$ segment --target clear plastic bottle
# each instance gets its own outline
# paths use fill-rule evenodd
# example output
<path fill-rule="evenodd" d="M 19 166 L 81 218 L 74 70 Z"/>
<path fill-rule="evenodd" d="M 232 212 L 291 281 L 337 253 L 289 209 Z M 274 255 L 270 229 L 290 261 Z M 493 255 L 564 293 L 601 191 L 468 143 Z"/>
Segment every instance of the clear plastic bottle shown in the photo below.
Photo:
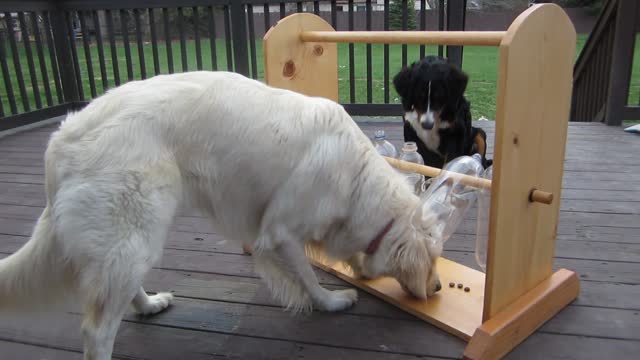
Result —
<path fill-rule="evenodd" d="M 432 179 L 431 184 L 425 193 L 421 196 L 423 201 L 422 210 L 422 222 L 431 228 L 432 240 L 443 245 L 454 232 L 462 221 L 466 212 L 472 207 L 477 197 L 477 188 L 460 183 L 459 177 L 455 173 L 477 177 L 481 176 L 484 170 L 479 153 L 472 156 L 462 156 L 454 159 L 445 166 L 441 174 Z"/>
<path fill-rule="evenodd" d="M 395 147 L 393 144 L 386 140 L 386 136 L 384 130 L 376 130 L 374 136 L 373 143 L 377 151 L 380 155 L 393 158 L 397 158 L 398 155 Z"/>
<path fill-rule="evenodd" d="M 482 270 L 486 272 L 486 264 L 487 250 L 489 226 L 491 195 L 491 189 L 479 189 L 478 193 L 477 214 L 476 239 L 475 257 L 477 263 Z M 492 165 L 483 172 L 482 177 L 491 180 L 492 178 Z"/>
<path fill-rule="evenodd" d="M 400 154 L 399 159 L 405 161 L 419 164 L 424 166 L 424 161 L 421 155 L 417 151 L 417 146 L 416 142 L 405 142 L 401 150 Z M 423 175 L 413 172 L 407 171 L 403 171 L 404 174 L 408 182 L 414 189 L 415 194 L 419 194 L 423 191 L 424 177 Z"/>

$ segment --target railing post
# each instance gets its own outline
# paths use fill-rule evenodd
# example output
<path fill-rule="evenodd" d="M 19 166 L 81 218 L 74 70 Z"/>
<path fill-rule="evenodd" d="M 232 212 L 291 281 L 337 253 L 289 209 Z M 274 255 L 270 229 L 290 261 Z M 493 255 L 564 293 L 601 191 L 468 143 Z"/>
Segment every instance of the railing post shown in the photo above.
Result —
<path fill-rule="evenodd" d="M 248 53 L 247 30 L 245 7 L 242 1 L 231 1 L 229 6 L 231 21 L 233 45 L 233 49 L 234 71 L 249 77 Z"/>
<path fill-rule="evenodd" d="M 608 95 L 606 103 L 604 120 L 607 125 L 612 125 L 621 126 L 624 116 L 625 108 L 627 104 L 632 67 L 635 38 L 635 29 L 636 25 L 634 21 L 638 10 L 638 4 L 637 0 L 618 0 L 618 6 L 616 16 L 615 31 L 613 47 L 611 55 L 612 59 L 608 87 Z"/>
<path fill-rule="evenodd" d="M 447 22 L 446 31 L 463 31 L 465 27 L 466 4 L 467 0 L 449 0 L 447 3 Z M 463 46 L 446 46 L 446 56 L 449 62 L 462 68 L 463 52 Z"/>
<path fill-rule="evenodd" d="M 50 12 L 51 20 L 51 25 L 56 51 L 56 55 L 63 91 L 64 101 L 68 103 L 76 102 L 80 99 L 71 52 L 70 41 L 67 30 L 69 28 L 64 15 L 64 11 L 59 7 Z"/>

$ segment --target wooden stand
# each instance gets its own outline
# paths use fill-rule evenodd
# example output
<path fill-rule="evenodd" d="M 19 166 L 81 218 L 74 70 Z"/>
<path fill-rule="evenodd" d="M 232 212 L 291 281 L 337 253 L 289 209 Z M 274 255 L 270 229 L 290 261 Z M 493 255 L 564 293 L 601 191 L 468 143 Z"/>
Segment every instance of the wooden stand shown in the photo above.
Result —
<path fill-rule="evenodd" d="M 315 265 L 383 299 L 424 320 L 469 342 L 464 354 L 467 359 L 493 359 L 502 357 L 578 296 L 579 282 L 575 272 L 564 269 L 553 272 L 553 263 L 572 84 L 572 72 L 576 41 L 575 29 L 564 11 L 556 4 L 539 4 L 530 7 L 517 17 L 506 32 L 338 32 L 318 16 L 306 13 L 290 15 L 271 28 L 264 38 L 265 79 L 269 85 L 290 89 L 309 95 L 338 99 L 337 62 L 337 42 L 393 43 L 499 46 L 498 91 L 493 171 L 486 275 L 480 272 L 444 258 L 438 259 L 437 266 L 444 289 L 424 302 L 406 295 L 394 279 L 384 278 L 366 281 L 355 279 L 341 263 L 332 266 L 315 260 Z M 448 287 L 449 282 L 461 282 L 470 287 L 470 292 Z"/>

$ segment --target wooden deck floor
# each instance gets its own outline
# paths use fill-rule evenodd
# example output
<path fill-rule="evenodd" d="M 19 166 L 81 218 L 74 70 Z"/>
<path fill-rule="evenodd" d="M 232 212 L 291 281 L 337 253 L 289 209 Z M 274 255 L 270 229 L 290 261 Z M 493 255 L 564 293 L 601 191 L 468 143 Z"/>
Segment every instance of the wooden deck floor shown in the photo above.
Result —
<path fill-rule="evenodd" d="M 148 291 L 173 291 L 177 297 L 175 305 L 165 312 L 149 319 L 128 314 L 120 329 L 114 351 L 115 357 L 125 359 L 371 359 L 455 359 L 461 357 L 465 343 L 363 292 L 359 303 L 347 312 L 338 314 L 315 313 L 304 317 L 292 317 L 271 300 L 266 289 L 254 275 L 251 257 L 242 255 L 238 247 L 227 242 L 197 213 L 187 210 L 177 221 L 166 247 L 162 263 L 150 272 L 144 284 Z M 582 281 L 579 298 L 508 355 L 507 359 L 633 359 L 640 353 L 640 137 L 624 133 L 620 129 L 594 124 L 571 124 L 569 132 L 557 249 L 556 266 L 577 270 Z M 44 204 L 42 156 L 52 125 L 0 139 L 0 258 L 14 252 L 27 240 Z M 36 315 L 29 319 L 0 315 L 0 359 L 82 359 L 78 312 L 62 312 L 51 316 Z M 446 256 L 474 267 L 475 214 L 470 214 L 455 236 L 446 245 Z M 370 135 L 374 129 L 383 127 L 398 146 L 402 133 L 400 124 L 363 124 L 362 128 Z M 344 288 L 347 284 L 318 270 L 322 284 L 332 288 Z M 493 142 L 493 123 L 479 123 L 486 128 Z"/>

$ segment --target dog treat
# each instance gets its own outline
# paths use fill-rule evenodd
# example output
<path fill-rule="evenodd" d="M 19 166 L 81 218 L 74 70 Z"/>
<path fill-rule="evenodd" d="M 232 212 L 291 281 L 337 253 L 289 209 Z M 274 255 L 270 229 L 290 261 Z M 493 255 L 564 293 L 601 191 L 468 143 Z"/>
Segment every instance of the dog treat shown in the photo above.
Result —
<path fill-rule="evenodd" d="M 450 282 L 449 285 L 449 287 L 453 288 L 455 285 L 455 283 L 454 282 Z"/>
<path fill-rule="evenodd" d="M 469 292 L 470 290 L 470 288 L 469 287 L 465 287 L 464 290 L 465 292 Z"/>
<path fill-rule="evenodd" d="M 463 284 L 462 283 L 458 283 L 457 287 L 460 289 L 464 288 L 463 287 Z"/>

